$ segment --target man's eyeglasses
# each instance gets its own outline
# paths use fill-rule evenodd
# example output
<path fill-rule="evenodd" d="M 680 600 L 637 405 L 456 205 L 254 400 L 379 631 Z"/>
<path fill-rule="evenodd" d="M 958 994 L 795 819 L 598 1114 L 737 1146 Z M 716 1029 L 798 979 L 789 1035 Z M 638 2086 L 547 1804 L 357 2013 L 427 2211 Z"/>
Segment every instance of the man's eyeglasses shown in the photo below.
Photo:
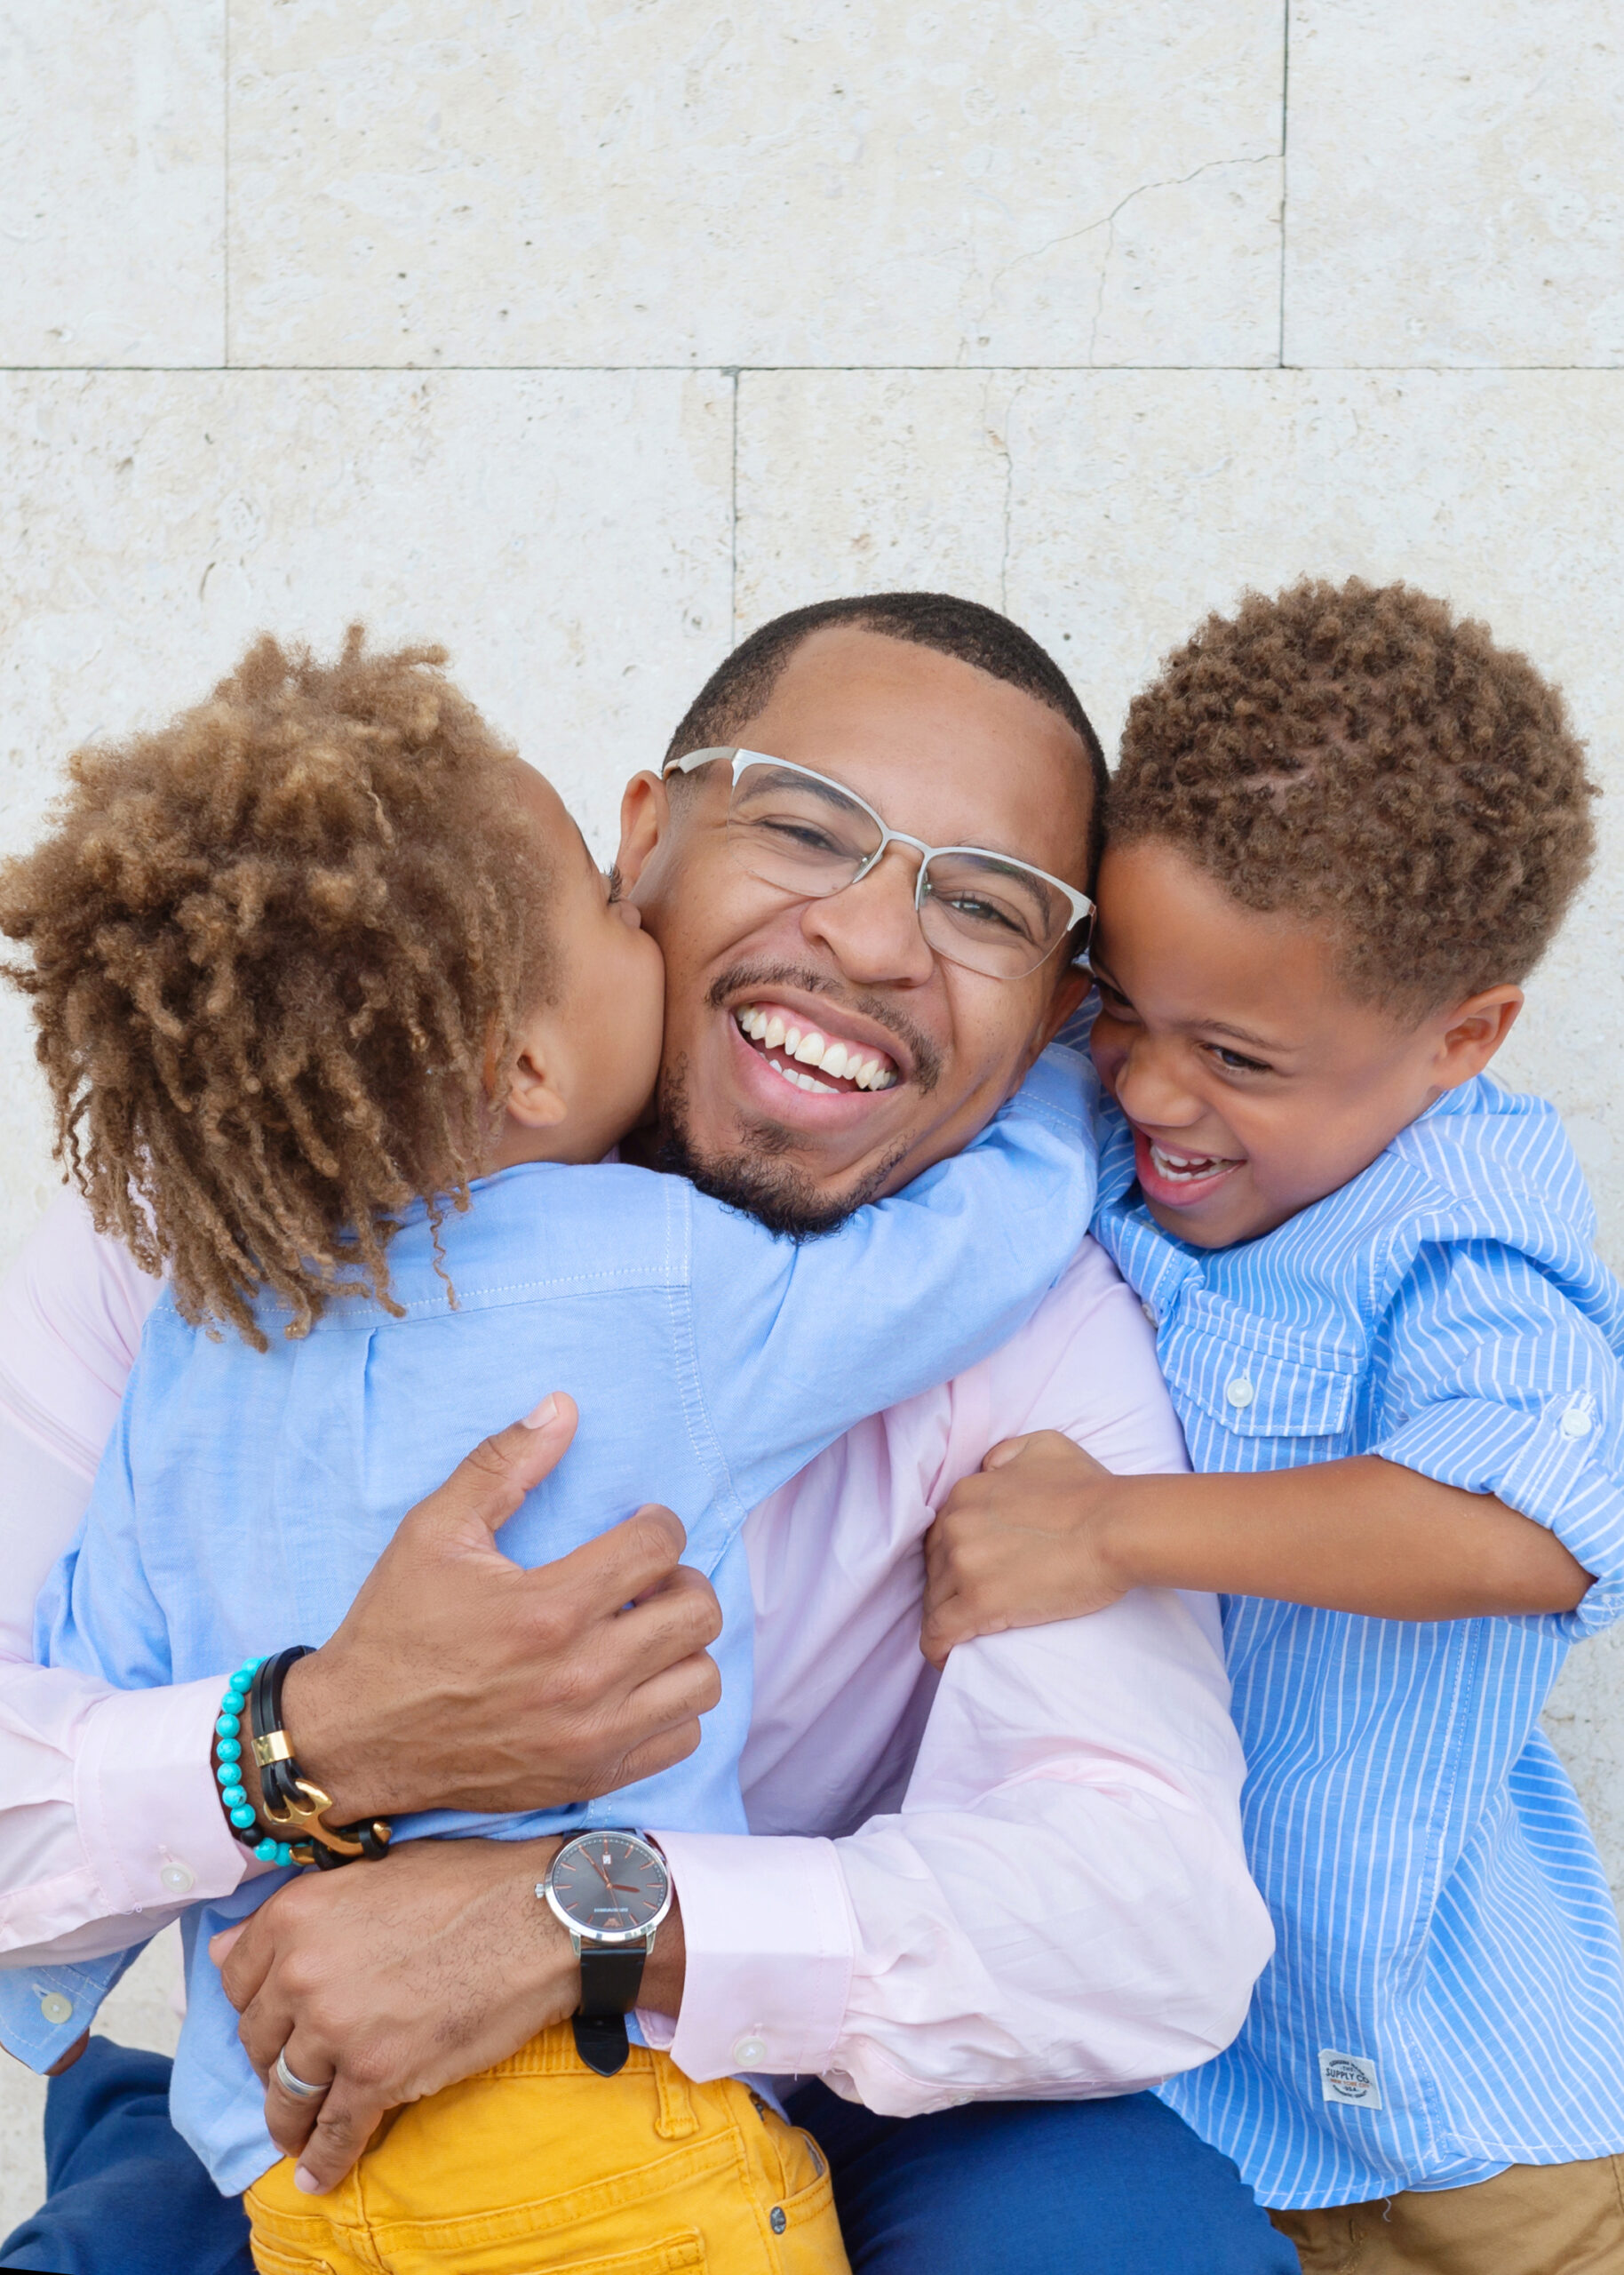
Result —
<path fill-rule="evenodd" d="M 1035 970 L 1094 916 L 1094 902 L 1057 878 L 1019 860 L 971 846 L 934 847 L 888 826 L 875 810 L 845 786 L 811 770 L 740 747 L 715 746 L 668 762 L 663 771 L 689 773 L 718 760 L 731 764 L 731 790 L 726 827 L 729 849 L 748 874 L 800 898 L 830 898 L 866 878 L 895 842 L 920 855 L 914 898 L 921 931 L 936 955 L 987 976 L 1015 980 Z M 1085 961 L 1087 934 L 1085 930 L 1073 960 Z"/>

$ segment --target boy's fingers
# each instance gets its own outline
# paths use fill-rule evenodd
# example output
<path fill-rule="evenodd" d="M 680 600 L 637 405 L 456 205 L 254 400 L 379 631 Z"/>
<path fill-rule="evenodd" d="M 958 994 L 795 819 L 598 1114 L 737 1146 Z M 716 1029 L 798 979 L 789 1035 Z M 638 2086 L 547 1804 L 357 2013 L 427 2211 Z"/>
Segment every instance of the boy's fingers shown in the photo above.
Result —
<path fill-rule="evenodd" d="M 991 1449 L 985 1456 L 981 1465 L 983 1471 L 991 1471 L 1001 1468 L 1018 1458 L 1031 1441 L 1031 1435 L 1023 1435 L 1003 1441 Z"/>

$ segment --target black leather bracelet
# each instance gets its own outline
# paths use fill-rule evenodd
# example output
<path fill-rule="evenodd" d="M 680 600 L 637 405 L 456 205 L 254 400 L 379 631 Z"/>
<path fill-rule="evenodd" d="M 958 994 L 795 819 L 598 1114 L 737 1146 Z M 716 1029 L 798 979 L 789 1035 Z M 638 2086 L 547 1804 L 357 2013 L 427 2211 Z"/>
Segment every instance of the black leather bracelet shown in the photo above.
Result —
<path fill-rule="evenodd" d="M 301 1773 L 282 1720 L 283 1688 L 288 1671 L 310 1651 L 310 1647 L 291 1646 L 265 1659 L 255 1672 L 250 1694 L 251 1744 L 260 1778 L 262 1819 L 275 1835 L 291 1840 L 295 1862 L 329 1870 L 361 1858 L 376 1862 L 386 1855 L 394 1829 L 391 1821 L 381 1816 L 343 1826 L 328 1825 L 323 1813 L 331 1807 L 330 1797 Z"/>

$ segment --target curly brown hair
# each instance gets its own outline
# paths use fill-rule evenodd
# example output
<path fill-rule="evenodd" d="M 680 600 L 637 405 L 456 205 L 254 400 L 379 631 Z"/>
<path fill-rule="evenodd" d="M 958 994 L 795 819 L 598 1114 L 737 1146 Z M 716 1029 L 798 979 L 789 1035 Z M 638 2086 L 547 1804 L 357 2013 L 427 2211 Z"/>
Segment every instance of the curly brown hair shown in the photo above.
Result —
<path fill-rule="evenodd" d="M 1498 983 L 1521 981 L 1542 955 L 1588 870 L 1594 852 L 1593 784 L 1559 693 L 1520 653 L 1496 645 L 1486 628 L 1410 586 L 1304 579 L 1274 598 L 1249 592 L 1232 619 L 1214 613 L 1131 705 L 1109 807 L 1112 844 L 1154 839 L 1174 844 L 1248 908 L 1293 911 L 1334 929 L 1347 983 L 1367 999 L 1428 1010 Z"/>
<path fill-rule="evenodd" d="M 179 1309 L 194 1324 L 228 1323 L 264 1349 L 252 1305 L 268 1289 L 291 1313 L 288 1334 L 304 1333 L 334 1292 L 355 1289 L 389 1301 L 386 1249 L 402 1208 L 423 1197 L 439 1224 L 446 1198 L 463 1207 L 488 1134 L 487 1075 L 506 1073 L 517 1018 L 545 992 L 545 863 L 511 793 L 512 756 L 443 675 L 438 647 L 368 654 L 358 626 L 330 667 L 264 636 L 211 697 L 157 731 L 76 753 L 49 834 L 0 871 L 0 930 L 29 951 L 5 975 L 33 998 L 37 1050 L 54 1105 L 56 1153 L 87 1196 L 97 1226 L 122 1240 L 147 1270 L 168 1268 Z"/>

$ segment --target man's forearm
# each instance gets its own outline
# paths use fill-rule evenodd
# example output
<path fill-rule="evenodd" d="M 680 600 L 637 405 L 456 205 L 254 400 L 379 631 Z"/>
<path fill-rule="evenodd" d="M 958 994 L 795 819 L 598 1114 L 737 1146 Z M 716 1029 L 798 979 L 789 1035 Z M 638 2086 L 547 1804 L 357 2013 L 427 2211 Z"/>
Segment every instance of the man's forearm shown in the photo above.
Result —
<path fill-rule="evenodd" d="M 1422 1620 L 1565 1611 L 1579 1604 L 1591 1579 L 1554 1534 L 1490 1497 L 1459 1490 L 1373 1455 L 1289 1471 L 1117 1479 L 1107 1490 L 1103 1552 L 1128 1585 L 1158 1585 L 1269 1598 L 1381 1617 Z"/>

